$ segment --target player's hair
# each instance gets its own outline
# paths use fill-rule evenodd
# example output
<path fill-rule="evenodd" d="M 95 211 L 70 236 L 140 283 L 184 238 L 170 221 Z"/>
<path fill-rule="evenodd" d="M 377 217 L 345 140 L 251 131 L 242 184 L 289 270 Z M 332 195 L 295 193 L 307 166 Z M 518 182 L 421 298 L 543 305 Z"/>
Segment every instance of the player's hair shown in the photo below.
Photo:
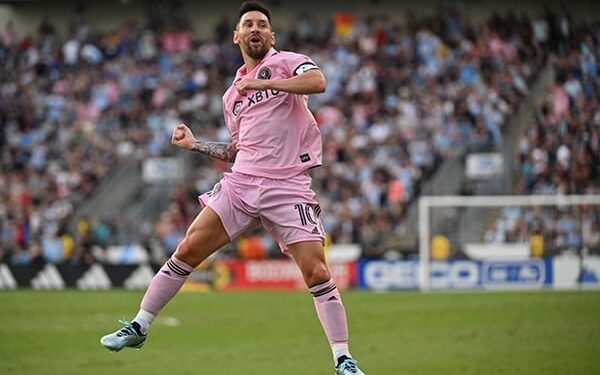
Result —
<path fill-rule="evenodd" d="M 238 24 L 244 14 L 251 11 L 258 11 L 264 14 L 267 18 L 269 22 L 270 25 L 271 23 L 270 12 L 268 8 L 262 4 L 261 3 L 252 1 L 253 2 L 245 2 L 241 4 L 239 11 Z"/>

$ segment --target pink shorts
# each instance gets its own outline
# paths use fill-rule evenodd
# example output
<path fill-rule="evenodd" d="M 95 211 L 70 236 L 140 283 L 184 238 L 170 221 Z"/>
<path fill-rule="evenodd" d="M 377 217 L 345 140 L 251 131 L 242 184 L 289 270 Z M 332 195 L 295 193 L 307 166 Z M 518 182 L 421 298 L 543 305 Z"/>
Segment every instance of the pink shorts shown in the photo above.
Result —
<path fill-rule="evenodd" d="M 199 196 L 201 207 L 208 206 L 216 212 L 231 240 L 247 229 L 256 227 L 260 222 L 274 240 L 278 243 L 283 252 L 287 252 L 287 245 L 307 241 L 325 241 L 324 231 L 320 217 L 321 210 L 315 198 L 315 193 L 312 189 L 310 176 L 303 174 L 284 180 L 279 180 L 236 173 L 225 173 L 221 181 L 214 186 L 213 190 Z"/>

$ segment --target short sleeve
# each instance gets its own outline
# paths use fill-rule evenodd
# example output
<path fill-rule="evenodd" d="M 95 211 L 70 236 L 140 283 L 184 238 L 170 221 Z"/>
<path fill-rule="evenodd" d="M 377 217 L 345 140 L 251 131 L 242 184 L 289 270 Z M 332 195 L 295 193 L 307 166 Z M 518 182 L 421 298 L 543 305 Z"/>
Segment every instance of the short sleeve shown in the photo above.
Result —
<path fill-rule="evenodd" d="M 308 56 L 301 54 L 289 52 L 285 52 L 283 57 L 282 62 L 285 66 L 288 73 L 290 77 L 302 74 L 308 71 L 317 69 L 318 71 L 319 67 Z"/>

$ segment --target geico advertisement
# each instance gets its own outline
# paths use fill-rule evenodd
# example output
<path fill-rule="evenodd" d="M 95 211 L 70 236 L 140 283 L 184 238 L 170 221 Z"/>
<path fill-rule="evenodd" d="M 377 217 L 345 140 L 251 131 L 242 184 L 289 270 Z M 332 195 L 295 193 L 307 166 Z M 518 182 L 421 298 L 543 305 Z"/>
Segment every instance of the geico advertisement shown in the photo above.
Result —
<path fill-rule="evenodd" d="M 583 258 L 573 257 L 561 257 L 515 261 L 481 261 L 469 260 L 435 261 L 430 263 L 430 284 L 432 289 L 538 289 L 546 287 L 563 288 L 576 288 L 580 286 L 588 288 L 600 288 L 600 256 L 588 256 Z M 358 263 L 357 283 L 360 288 L 376 290 L 412 289 L 419 289 L 419 262 L 415 260 L 405 261 L 364 260 Z"/>

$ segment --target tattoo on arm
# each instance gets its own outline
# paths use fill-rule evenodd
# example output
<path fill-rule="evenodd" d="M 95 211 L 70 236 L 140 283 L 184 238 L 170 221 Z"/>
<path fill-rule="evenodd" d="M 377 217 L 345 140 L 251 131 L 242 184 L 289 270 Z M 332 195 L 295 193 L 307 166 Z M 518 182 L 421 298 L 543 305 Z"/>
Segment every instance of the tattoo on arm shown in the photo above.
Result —
<path fill-rule="evenodd" d="M 218 142 L 205 142 L 196 140 L 190 150 L 201 153 L 216 159 L 225 161 L 233 163 L 235 161 L 237 150 L 232 143 Z"/>

